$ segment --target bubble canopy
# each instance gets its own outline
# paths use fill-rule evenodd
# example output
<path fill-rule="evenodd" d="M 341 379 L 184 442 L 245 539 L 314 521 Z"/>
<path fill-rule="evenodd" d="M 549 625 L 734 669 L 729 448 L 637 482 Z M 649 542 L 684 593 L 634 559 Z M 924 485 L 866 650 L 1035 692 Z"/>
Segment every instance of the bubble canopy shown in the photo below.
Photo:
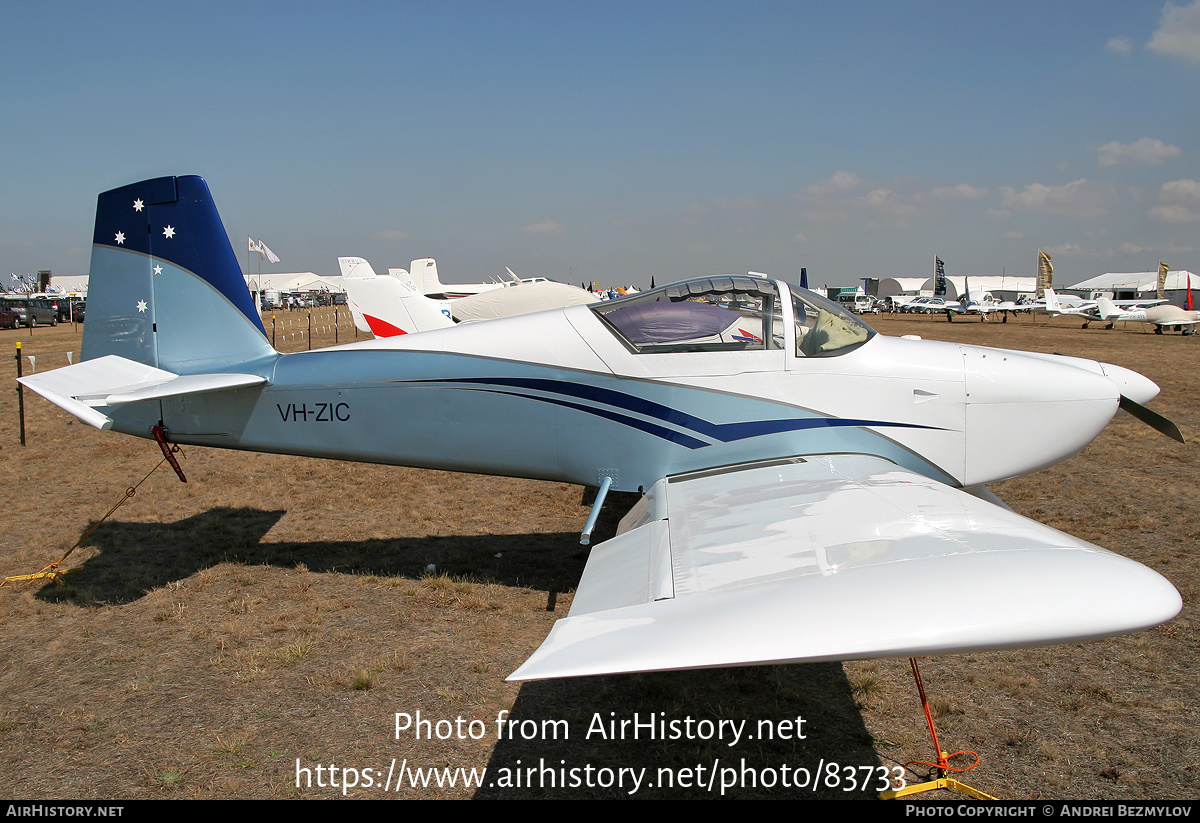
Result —
<path fill-rule="evenodd" d="M 591 306 L 593 310 L 630 349 L 638 353 L 780 350 L 788 346 L 782 307 L 783 300 L 791 299 L 794 323 L 794 354 L 806 357 L 837 355 L 855 349 L 876 333 L 871 328 L 837 304 L 806 289 L 758 276 L 705 276 Z"/>

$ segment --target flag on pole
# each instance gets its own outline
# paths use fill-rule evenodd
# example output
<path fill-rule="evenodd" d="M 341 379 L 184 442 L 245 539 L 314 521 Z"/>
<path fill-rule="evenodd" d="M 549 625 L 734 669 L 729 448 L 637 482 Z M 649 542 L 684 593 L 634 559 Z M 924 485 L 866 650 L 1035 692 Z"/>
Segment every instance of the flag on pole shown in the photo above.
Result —
<path fill-rule="evenodd" d="M 1047 289 L 1053 289 L 1053 267 L 1051 263 L 1051 257 L 1043 251 L 1038 249 L 1038 264 L 1037 287 L 1036 295 L 1037 299 L 1043 298 Z"/>
<path fill-rule="evenodd" d="M 807 272 L 806 267 L 802 267 L 800 275 L 800 282 L 799 284 L 801 288 L 807 289 L 809 288 L 808 283 Z"/>
<path fill-rule="evenodd" d="M 1160 260 L 1159 267 L 1157 285 L 1157 299 L 1165 299 L 1166 280 L 1169 266 Z"/>
<path fill-rule="evenodd" d="M 947 292 L 946 279 L 944 268 L 944 263 L 940 258 L 935 255 L 935 283 L 934 296 L 945 296 Z"/>
<path fill-rule="evenodd" d="M 271 251 L 261 240 L 256 241 L 248 236 L 248 251 L 260 254 L 260 259 L 265 258 L 272 263 L 276 263 L 280 262 L 280 258 Z"/>

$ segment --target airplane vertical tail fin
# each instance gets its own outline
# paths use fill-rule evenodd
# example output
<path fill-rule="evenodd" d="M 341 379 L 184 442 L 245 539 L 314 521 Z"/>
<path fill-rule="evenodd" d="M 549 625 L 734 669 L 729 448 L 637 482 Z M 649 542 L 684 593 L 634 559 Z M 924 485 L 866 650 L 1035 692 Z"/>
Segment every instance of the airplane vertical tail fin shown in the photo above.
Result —
<path fill-rule="evenodd" d="M 1109 298 L 1101 296 L 1097 298 L 1097 308 L 1101 318 L 1105 320 L 1119 316 L 1120 312 L 1116 308 Z"/>
<path fill-rule="evenodd" d="M 441 283 L 438 275 L 435 258 L 424 258 L 411 261 L 409 270 L 413 281 L 419 292 L 423 295 L 444 293 L 446 287 Z"/>
<path fill-rule="evenodd" d="M 179 374 L 229 370 L 229 366 L 274 355 L 205 180 L 197 176 L 155 178 L 105 192 L 98 197 L 88 293 L 88 315 L 83 338 L 81 359 L 85 361 L 112 355 Z"/>
<path fill-rule="evenodd" d="M 1045 292 L 1046 310 L 1052 312 L 1060 312 L 1062 308 L 1057 296 L 1052 288 L 1046 288 Z"/>
<path fill-rule="evenodd" d="M 353 321 L 357 329 L 362 332 L 371 333 L 371 328 L 359 305 L 353 298 L 351 294 L 351 287 L 346 283 L 352 278 L 374 279 L 377 275 L 366 259 L 354 257 L 338 257 L 340 271 L 347 294 L 347 305 L 351 312 Z"/>
<path fill-rule="evenodd" d="M 448 327 L 454 325 L 448 309 L 423 295 L 419 288 L 404 270 L 392 270 L 396 273 L 402 273 L 404 277 L 376 275 L 369 263 L 361 258 L 339 258 L 347 300 L 358 328 L 363 331 L 369 331 L 377 337 L 386 337 Z"/>

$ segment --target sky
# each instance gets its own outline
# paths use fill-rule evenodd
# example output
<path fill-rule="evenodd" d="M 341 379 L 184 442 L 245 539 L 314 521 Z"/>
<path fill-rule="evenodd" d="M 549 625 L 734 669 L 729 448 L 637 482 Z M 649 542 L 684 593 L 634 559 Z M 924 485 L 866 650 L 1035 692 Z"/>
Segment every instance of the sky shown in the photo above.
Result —
<path fill-rule="evenodd" d="M 262 271 L 337 273 L 337 256 L 364 256 L 379 271 L 431 255 L 444 282 L 488 281 L 510 267 L 523 277 L 642 286 L 708 274 L 759 271 L 796 282 L 806 266 L 811 284 L 852 285 L 858 278 L 930 276 L 936 254 L 950 275 L 1034 275 L 1038 248 L 1052 254 L 1058 285 L 1109 272 L 1200 268 L 1200 0 L 1180 4 L 1134 0 L 1070 2 L 655 2 L 307 2 L 98 3 L 0 1 L 0 149 L 0 272 L 86 274 L 97 193 L 158 175 L 197 174 L 206 177 L 242 265 L 259 270 L 246 254 L 247 236 L 263 240 L 282 260 Z"/>

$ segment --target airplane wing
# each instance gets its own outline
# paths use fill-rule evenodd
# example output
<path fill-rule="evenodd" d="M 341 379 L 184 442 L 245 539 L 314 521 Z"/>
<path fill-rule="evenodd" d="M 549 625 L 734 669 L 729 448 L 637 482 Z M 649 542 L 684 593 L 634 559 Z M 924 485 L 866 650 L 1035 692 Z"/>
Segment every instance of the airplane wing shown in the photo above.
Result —
<path fill-rule="evenodd" d="M 558 621 L 542 646 L 509 679 L 522 680 L 628 672 L 920 655 L 1078 641 L 1149 627 L 1176 615 L 1182 604 L 1170 582 L 1142 565 L 873 456 L 833 455 L 768 461 L 665 478 L 656 483 L 622 522 L 618 536 L 593 548 L 567 618 Z"/>

